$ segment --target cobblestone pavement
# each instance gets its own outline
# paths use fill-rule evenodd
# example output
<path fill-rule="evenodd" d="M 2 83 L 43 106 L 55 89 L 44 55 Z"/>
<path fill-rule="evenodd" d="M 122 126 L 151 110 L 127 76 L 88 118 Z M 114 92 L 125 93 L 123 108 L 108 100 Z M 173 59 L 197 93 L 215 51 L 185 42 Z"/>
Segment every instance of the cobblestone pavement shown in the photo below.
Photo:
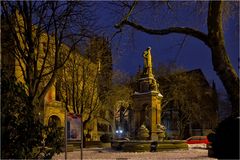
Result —
<path fill-rule="evenodd" d="M 196 159 L 213 160 L 216 158 L 211 158 L 207 156 L 209 152 L 205 149 L 199 149 L 179 150 L 166 151 L 158 152 L 137 152 L 139 153 L 122 152 L 114 151 L 110 149 L 102 149 L 96 148 L 94 149 L 84 149 L 83 152 L 83 159 L 104 159 L 109 160 L 107 159 L 124 160 L 144 160 L 149 159 L 147 160 L 166 159 L 170 160 L 173 159 Z M 80 159 L 80 151 L 75 151 L 73 152 L 68 152 L 67 159 Z M 60 155 L 56 155 L 52 158 L 55 160 L 62 159 L 64 159 L 66 154 L 62 153 Z"/>

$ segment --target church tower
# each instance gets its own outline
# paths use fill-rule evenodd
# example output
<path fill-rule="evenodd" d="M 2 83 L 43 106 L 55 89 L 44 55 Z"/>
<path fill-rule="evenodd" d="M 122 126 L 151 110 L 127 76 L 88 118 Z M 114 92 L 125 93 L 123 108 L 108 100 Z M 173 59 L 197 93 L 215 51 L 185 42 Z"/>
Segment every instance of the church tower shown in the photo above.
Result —
<path fill-rule="evenodd" d="M 132 111 L 133 113 L 133 120 L 132 120 L 130 125 L 131 131 L 131 136 L 136 138 L 138 130 L 141 125 L 145 125 L 146 127 L 149 131 L 149 139 L 153 140 L 157 139 L 157 125 L 161 124 L 161 100 L 163 96 L 160 93 L 158 89 L 158 85 L 156 81 L 152 72 L 152 67 L 151 48 L 149 47 L 143 52 L 144 64 L 143 71 L 141 76 L 138 80 L 137 85 L 138 86 L 136 91 L 135 92 L 132 97 L 133 99 Z"/>

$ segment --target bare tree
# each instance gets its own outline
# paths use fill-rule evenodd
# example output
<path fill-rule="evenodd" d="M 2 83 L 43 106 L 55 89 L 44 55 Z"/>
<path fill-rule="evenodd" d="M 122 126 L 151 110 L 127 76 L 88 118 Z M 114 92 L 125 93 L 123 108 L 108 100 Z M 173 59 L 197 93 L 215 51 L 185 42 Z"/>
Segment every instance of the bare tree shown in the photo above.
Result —
<path fill-rule="evenodd" d="M 17 62 L 17 66 L 23 80 L 26 85 L 29 99 L 29 104 L 34 106 L 43 104 L 43 100 L 50 87 L 54 84 L 56 77 L 60 68 L 62 68 L 77 44 L 85 37 L 87 36 L 87 27 L 91 21 L 88 9 L 89 6 L 82 2 L 61 2 L 53 1 L 55 2 L 31 1 L 18 1 L 16 2 L 5 1 L 1 2 L 2 10 L 2 18 L 4 26 L 4 35 L 6 38 L 9 33 L 9 40 L 4 42 L 5 44 L 2 52 L 6 55 L 11 55 Z M 67 47 L 64 43 L 69 45 Z"/>
<path fill-rule="evenodd" d="M 112 65 L 112 54 L 109 40 L 105 37 L 99 36 L 95 36 L 91 38 L 90 39 L 86 48 L 86 56 L 89 57 L 90 60 L 98 65 L 100 73 L 99 78 L 99 89 L 98 91 L 101 97 L 101 101 L 105 101 L 106 94 L 107 94 L 111 87 L 112 83 L 112 76 L 113 72 Z"/>
<path fill-rule="evenodd" d="M 61 94 L 60 99 L 64 101 L 68 106 L 68 110 L 72 110 L 74 113 L 79 114 L 83 116 L 83 125 L 85 129 L 87 123 L 95 117 L 97 116 L 98 112 L 102 106 L 102 102 L 100 101 L 100 97 L 98 93 L 98 83 L 99 73 L 98 66 L 87 58 L 82 56 L 77 52 L 73 53 L 68 60 L 63 68 L 62 73 L 59 77 L 58 80 L 61 84 L 59 89 Z"/>
<path fill-rule="evenodd" d="M 82 54 L 76 51 L 75 53 L 70 56 L 69 61 L 66 62 L 65 66 L 62 71 L 63 73 L 59 75 L 58 83 L 60 83 L 60 87 L 61 99 L 73 109 L 68 108 L 68 110 L 71 110 L 75 113 L 83 115 L 83 126 L 85 130 L 88 123 L 95 118 L 101 118 L 106 120 L 106 108 L 107 94 L 111 87 L 112 65 L 111 52 L 108 41 L 102 37 L 98 37 L 94 36 L 94 37 L 90 39 L 85 47 L 86 53 Z"/>
<path fill-rule="evenodd" d="M 129 26 L 137 30 L 153 35 L 166 35 L 174 33 L 183 34 L 196 38 L 203 42 L 207 46 L 211 49 L 212 59 L 212 64 L 216 73 L 219 77 L 223 84 L 226 90 L 232 105 L 232 115 L 239 115 L 239 78 L 230 61 L 228 54 L 226 50 L 225 45 L 223 26 L 223 12 L 224 6 L 227 2 L 217 1 L 208 1 L 207 22 L 207 33 L 193 28 L 187 27 L 176 27 L 176 25 L 168 28 L 158 29 L 149 28 L 145 26 L 140 24 L 136 19 L 137 18 L 135 15 L 137 11 L 139 12 L 136 8 L 140 2 L 139 1 L 129 2 L 130 3 L 122 2 L 125 4 L 124 7 L 127 8 L 127 12 L 122 18 L 119 23 L 115 25 L 116 28 L 121 29 L 125 26 Z M 152 6 L 147 3 L 141 3 L 140 7 L 145 5 L 145 9 L 151 10 Z M 170 4 L 176 4 L 177 2 L 166 1 L 165 4 L 167 4 L 168 9 L 173 10 Z M 239 8 L 239 3 L 231 2 L 229 3 L 235 3 Z M 186 2 L 181 3 L 186 5 Z M 137 10 L 136 12 L 133 11 Z M 159 5 L 156 6 L 159 7 Z"/>
<path fill-rule="evenodd" d="M 116 129 L 116 122 L 118 118 L 119 122 L 122 121 L 125 114 L 129 108 L 129 107 L 132 103 L 131 96 L 133 92 L 133 90 L 126 84 L 114 84 L 111 89 L 108 93 L 106 104 L 110 107 L 107 108 L 109 111 L 111 119 L 110 119 L 112 127 L 112 129 L 113 133 Z M 123 117 L 120 117 L 122 110 L 124 110 L 123 113 L 124 111 Z M 119 124 L 121 125 L 123 124 Z M 122 127 L 124 126 L 120 126 Z"/>
<path fill-rule="evenodd" d="M 209 85 L 204 78 L 202 72 L 199 70 L 194 70 L 189 72 L 179 69 L 172 72 L 168 72 L 168 74 L 163 76 L 158 71 L 158 81 L 160 88 L 161 93 L 163 94 L 164 98 L 162 102 L 162 118 L 164 118 L 167 112 L 172 114 L 173 112 L 177 113 L 177 125 L 179 133 L 179 138 L 186 138 L 188 135 L 184 135 L 186 128 L 190 123 L 194 124 L 195 123 L 199 124 L 202 128 L 206 127 L 209 129 L 213 129 L 217 124 L 217 111 L 218 107 L 216 103 L 217 101 L 216 97 L 214 93 L 215 92 Z"/>

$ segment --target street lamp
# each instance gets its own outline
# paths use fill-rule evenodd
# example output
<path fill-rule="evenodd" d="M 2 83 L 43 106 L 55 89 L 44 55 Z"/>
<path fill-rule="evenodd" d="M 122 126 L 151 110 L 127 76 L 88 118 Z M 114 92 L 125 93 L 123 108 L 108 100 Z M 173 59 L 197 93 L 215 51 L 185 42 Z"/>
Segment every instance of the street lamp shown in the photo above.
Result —
<path fill-rule="evenodd" d="M 116 134 L 118 138 L 121 138 L 123 133 L 123 130 L 119 129 L 117 131 L 116 129 Z"/>

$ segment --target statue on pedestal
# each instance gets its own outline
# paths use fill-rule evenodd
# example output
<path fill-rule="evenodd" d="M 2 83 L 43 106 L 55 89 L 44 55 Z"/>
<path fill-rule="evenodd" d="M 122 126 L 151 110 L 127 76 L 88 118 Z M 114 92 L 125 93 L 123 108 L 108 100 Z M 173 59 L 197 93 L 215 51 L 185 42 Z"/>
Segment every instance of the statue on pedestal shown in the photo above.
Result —
<path fill-rule="evenodd" d="M 130 125 L 131 137 L 142 140 L 146 139 L 157 140 L 155 141 L 161 140 L 163 139 L 165 134 L 164 130 L 160 125 L 158 129 L 156 124 L 161 124 L 161 101 L 163 96 L 160 93 L 158 89 L 158 84 L 155 78 L 154 77 L 152 70 L 152 63 L 151 48 L 149 47 L 143 52 L 142 56 L 144 61 L 143 73 L 140 73 L 140 68 L 139 71 L 140 75 L 137 81 L 137 85 L 136 90 L 132 97 L 133 98 L 132 115 L 130 118 L 132 118 Z"/>
<path fill-rule="evenodd" d="M 151 47 L 148 47 L 143 53 L 144 61 L 144 65 L 143 74 L 146 75 L 152 75 L 152 64 L 151 51 Z"/>

